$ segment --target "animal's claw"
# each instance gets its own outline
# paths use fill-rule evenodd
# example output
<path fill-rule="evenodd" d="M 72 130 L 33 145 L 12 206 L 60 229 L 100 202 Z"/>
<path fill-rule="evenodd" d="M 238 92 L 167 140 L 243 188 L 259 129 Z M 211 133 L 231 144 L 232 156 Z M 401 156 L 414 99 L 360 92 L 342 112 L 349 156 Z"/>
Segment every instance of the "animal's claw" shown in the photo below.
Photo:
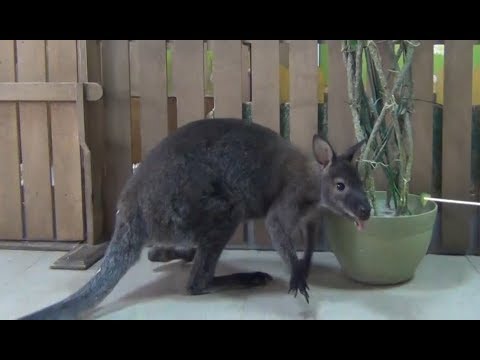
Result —
<path fill-rule="evenodd" d="M 306 275 L 307 273 L 303 262 L 300 260 L 292 270 L 290 282 L 290 287 L 288 293 L 294 293 L 294 297 L 297 297 L 299 291 L 304 296 L 307 303 L 309 303 L 309 297 L 308 290 L 310 290 L 306 280 L 307 276 Z"/>

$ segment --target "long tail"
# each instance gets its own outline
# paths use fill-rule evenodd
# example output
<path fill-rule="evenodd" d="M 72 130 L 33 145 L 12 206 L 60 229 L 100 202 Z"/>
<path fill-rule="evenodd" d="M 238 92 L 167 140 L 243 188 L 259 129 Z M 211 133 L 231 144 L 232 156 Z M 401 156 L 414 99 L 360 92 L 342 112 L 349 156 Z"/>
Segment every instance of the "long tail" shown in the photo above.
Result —
<path fill-rule="evenodd" d="M 143 219 L 139 210 L 130 212 L 127 219 L 118 214 L 114 233 L 99 270 L 89 282 L 71 296 L 59 302 L 21 318 L 18 320 L 69 320 L 78 319 L 82 313 L 95 307 L 108 296 L 120 280 L 135 263 L 139 260 L 143 246 L 146 240 L 146 228 Z"/>

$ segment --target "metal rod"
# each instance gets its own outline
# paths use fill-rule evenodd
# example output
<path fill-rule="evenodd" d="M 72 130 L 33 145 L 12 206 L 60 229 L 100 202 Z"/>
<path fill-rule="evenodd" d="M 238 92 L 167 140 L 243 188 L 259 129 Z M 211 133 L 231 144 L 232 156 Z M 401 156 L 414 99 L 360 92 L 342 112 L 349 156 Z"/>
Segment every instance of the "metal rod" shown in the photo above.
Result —
<path fill-rule="evenodd" d="M 424 197 L 425 200 L 429 200 L 439 202 L 452 203 L 459 204 L 476 206 L 480 206 L 480 203 L 476 202 L 466 201 L 454 200 L 437 198 L 429 197 Z"/>

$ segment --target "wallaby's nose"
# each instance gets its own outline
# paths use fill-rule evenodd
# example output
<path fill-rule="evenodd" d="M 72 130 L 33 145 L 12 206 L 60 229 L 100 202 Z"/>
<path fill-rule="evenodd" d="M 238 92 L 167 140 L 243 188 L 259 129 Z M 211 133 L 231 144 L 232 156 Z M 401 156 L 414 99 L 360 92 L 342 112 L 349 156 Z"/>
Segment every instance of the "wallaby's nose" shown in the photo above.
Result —
<path fill-rule="evenodd" d="M 368 219 L 370 215 L 371 209 L 370 205 L 360 205 L 359 210 L 359 217 L 362 219 Z"/>

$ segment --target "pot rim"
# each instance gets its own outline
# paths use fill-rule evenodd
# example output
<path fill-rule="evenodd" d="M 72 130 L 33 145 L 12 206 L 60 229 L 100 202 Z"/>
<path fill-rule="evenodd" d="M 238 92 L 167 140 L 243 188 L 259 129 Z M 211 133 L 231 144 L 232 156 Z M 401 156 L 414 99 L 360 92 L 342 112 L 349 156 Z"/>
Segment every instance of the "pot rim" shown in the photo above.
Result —
<path fill-rule="evenodd" d="M 422 211 L 421 213 L 410 215 L 393 216 L 377 215 L 372 215 L 371 214 L 370 219 L 387 219 L 391 220 L 398 219 L 408 219 L 418 217 L 431 215 L 432 213 L 436 213 L 438 210 L 438 205 L 436 202 L 431 200 L 427 200 L 426 205 L 423 207 L 427 207 L 429 204 L 433 204 L 433 209 L 426 211 Z M 409 193 L 408 196 L 412 198 L 414 198 L 420 201 L 420 195 Z M 376 189 L 375 194 L 386 194 L 386 191 L 381 191 L 377 190 Z"/>

